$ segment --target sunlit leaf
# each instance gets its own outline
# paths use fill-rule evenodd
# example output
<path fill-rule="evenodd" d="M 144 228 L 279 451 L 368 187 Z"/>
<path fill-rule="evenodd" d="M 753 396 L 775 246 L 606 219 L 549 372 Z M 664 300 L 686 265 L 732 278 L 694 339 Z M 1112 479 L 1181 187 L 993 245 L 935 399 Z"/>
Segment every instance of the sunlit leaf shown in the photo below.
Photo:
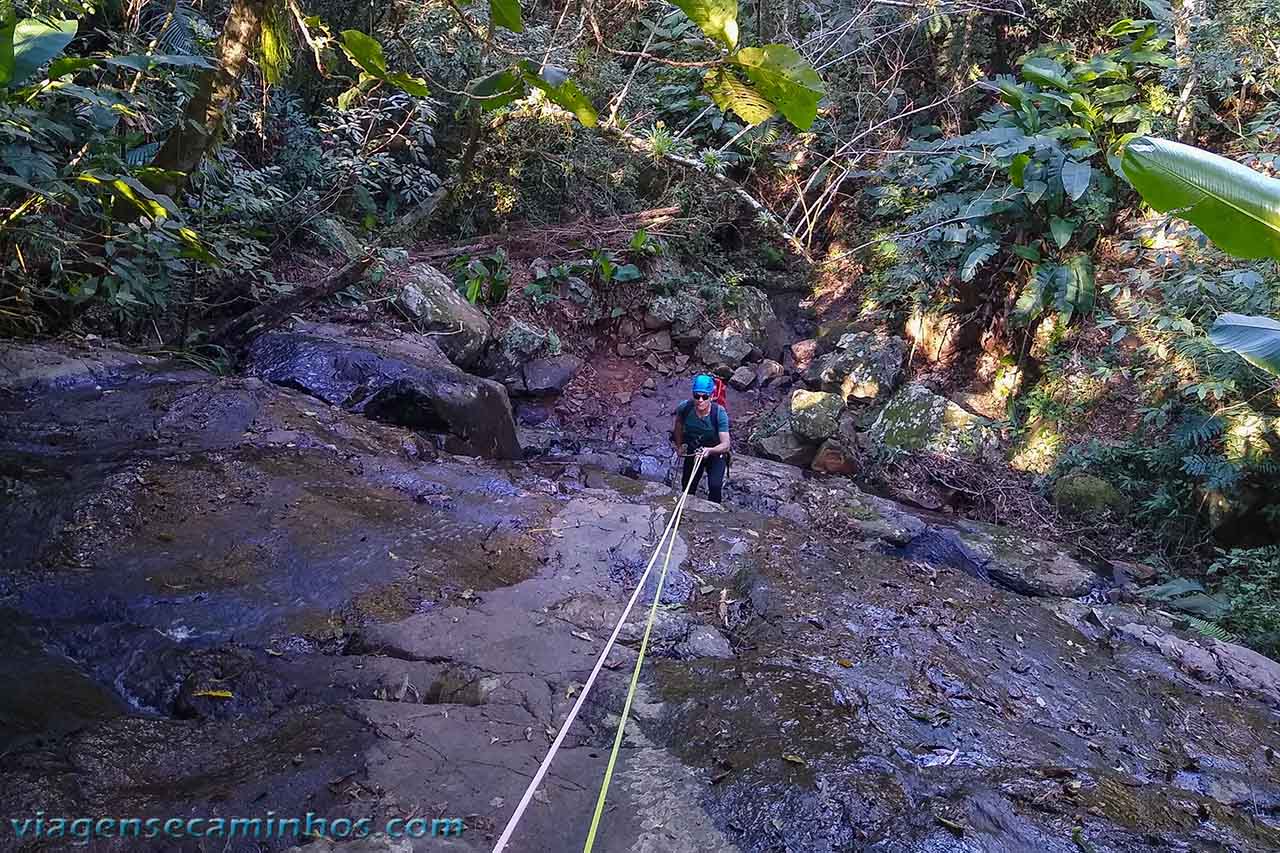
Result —
<path fill-rule="evenodd" d="M 375 39 L 358 30 L 349 29 L 342 31 L 342 50 L 351 62 L 367 74 L 378 79 L 385 79 L 387 75 L 386 61 L 380 43 Z"/>
<path fill-rule="evenodd" d="M 47 63 L 64 50 L 77 33 L 79 23 L 75 20 L 66 20 L 47 22 L 34 19 L 25 19 L 17 22 L 13 34 L 12 46 L 13 54 L 11 73 L 6 81 L 11 87 L 21 84 L 39 68 Z"/>
<path fill-rule="evenodd" d="M 1210 340 L 1218 347 L 1238 354 L 1255 366 L 1275 375 L 1280 375 L 1280 323 L 1270 318 L 1229 313 L 1224 313 L 1217 318 L 1209 333 Z"/>
<path fill-rule="evenodd" d="M 1193 223 L 1224 251 L 1241 258 L 1280 257 L 1280 180 L 1267 177 L 1241 164 L 1197 148 L 1172 141 L 1148 137 L 1133 139 L 1126 147 L 1122 162 L 1123 173 L 1151 207 Z"/>
<path fill-rule="evenodd" d="M 1064 67 L 1059 63 L 1043 57 L 1035 57 L 1027 60 L 1023 65 L 1021 70 L 1024 77 L 1039 85 L 1055 87 L 1069 93 L 1074 91 L 1075 84 Z"/>
<path fill-rule="evenodd" d="M 818 104 L 824 93 L 824 84 L 811 64 L 793 48 L 779 44 L 768 44 L 758 48 L 744 48 L 735 54 L 732 61 L 743 70 L 759 92 L 767 98 L 797 129 L 808 130 L 816 117 Z"/>
<path fill-rule="evenodd" d="M 738 38 L 738 0 L 670 0 L 673 4 L 682 10 L 702 31 L 705 35 L 732 51 L 736 47 Z"/>
<path fill-rule="evenodd" d="M 552 85 L 543 75 L 543 69 L 528 60 L 521 60 L 518 64 L 526 82 L 542 91 L 550 101 L 574 114 L 583 125 L 593 128 L 597 122 L 597 113 L 589 99 L 577 86 L 574 81 L 565 77 L 560 85 Z"/>
<path fill-rule="evenodd" d="M 741 80 L 732 70 L 722 67 L 717 67 L 708 70 L 705 76 L 705 88 L 718 108 L 725 112 L 733 112 L 749 125 L 755 125 L 764 122 L 775 113 L 774 105 L 751 85 Z"/>

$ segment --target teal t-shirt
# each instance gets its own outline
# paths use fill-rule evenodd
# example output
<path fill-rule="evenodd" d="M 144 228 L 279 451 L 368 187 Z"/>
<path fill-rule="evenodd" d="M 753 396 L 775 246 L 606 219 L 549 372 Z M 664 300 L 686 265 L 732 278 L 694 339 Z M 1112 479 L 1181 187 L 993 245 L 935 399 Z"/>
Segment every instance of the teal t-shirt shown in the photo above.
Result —
<path fill-rule="evenodd" d="M 723 407 L 713 402 L 707 418 L 698 417 L 694 401 L 686 400 L 676 409 L 676 414 L 682 418 L 684 444 L 687 450 L 691 451 L 701 447 L 713 447 L 719 443 L 719 432 L 729 432 L 729 421 L 727 413 Z"/>

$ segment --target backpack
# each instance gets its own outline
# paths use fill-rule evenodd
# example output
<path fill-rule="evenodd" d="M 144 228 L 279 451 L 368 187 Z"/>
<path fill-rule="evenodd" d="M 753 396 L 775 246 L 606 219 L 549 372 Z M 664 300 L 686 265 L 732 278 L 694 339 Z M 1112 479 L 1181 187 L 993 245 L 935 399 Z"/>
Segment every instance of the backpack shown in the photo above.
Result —
<path fill-rule="evenodd" d="M 720 377 L 713 377 L 714 383 L 714 389 L 711 397 L 711 401 L 719 405 L 727 413 L 727 406 L 726 393 L 727 387 L 725 382 Z"/>

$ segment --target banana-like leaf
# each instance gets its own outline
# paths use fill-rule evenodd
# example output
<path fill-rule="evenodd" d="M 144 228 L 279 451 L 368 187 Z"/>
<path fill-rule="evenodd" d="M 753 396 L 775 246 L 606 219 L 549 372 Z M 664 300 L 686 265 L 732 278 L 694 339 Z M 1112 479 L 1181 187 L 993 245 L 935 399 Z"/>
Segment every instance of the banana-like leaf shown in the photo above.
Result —
<path fill-rule="evenodd" d="M 720 43 L 731 51 L 736 47 L 738 38 L 738 0 L 670 0 L 673 4 L 682 10 L 702 31 L 706 36 Z"/>
<path fill-rule="evenodd" d="M 1280 258 L 1280 180 L 1269 178 L 1243 165 L 1195 147 L 1152 137 L 1138 137 L 1127 144 L 1122 161 L 1123 174 L 1152 207 L 1161 212 L 1169 212 L 1194 224 L 1224 251 L 1241 258 Z"/>
<path fill-rule="evenodd" d="M 1217 318 L 1209 333 L 1210 340 L 1220 348 L 1237 353 L 1254 365 L 1274 375 L 1280 375 L 1280 322 L 1266 317 L 1242 315 L 1233 313 L 1224 313 Z"/>
<path fill-rule="evenodd" d="M 1056 276 L 1058 283 L 1058 310 L 1067 316 L 1068 322 L 1075 316 L 1088 317 L 1093 311 L 1096 298 L 1096 280 L 1093 264 L 1088 255 L 1078 254 L 1058 269 Z"/>
<path fill-rule="evenodd" d="M 767 44 L 761 47 L 743 48 L 732 57 L 732 61 L 742 69 L 761 94 L 770 101 L 787 120 L 800 130 L 808 130 L 816 117 L 818 104 L 825 92 L 824 85 L 813 66 L 793 48 L 780 44 Z"/>
<path fill-rule="evenodd" d="M 1041 86 L 1051 86 L 1069 93 L 1076 91 L 1075 84 L 1066 69 L 1058 62 L 1042 57 L 1028 59 L 1022 66 L 1022 76 Z"/>
<path fill-rule="evenodd" d="M 5 81 L 10 86 L 16 86 L 22 83 L 39 68 L 61 53 L 76 35 L 79 23 L 74 19 L 48 22 L 30 18 L 17 21 L 12 33 L 12 61 L 8 68 L 9 73 Z M 0 77 L 5 69 L 0 68 Z M 7 50 L 3 58 L 8 59 Z"/>

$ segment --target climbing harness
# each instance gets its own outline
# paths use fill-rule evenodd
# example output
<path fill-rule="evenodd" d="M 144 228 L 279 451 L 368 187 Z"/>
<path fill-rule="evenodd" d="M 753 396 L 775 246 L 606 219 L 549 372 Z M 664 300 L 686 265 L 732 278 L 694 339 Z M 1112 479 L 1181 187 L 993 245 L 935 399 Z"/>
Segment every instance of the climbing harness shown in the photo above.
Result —
<path fill-rule="evenodd" d="M 619 724 L 583 852 L 588 853 L 592 850 L 599 822 L 603 812 L 607 794 L 646 652 L 664 582 L 668 571 L 677 528 L 690 492 L 687 484 L 673 511 L 649 561 L 577 699 L 494 847 L 492 853 L 501 853 L 508 843 L 594 684 L 630 613 L 640 595 L 664 545 L 668 546 L 651 607 Z M 703 461 L 700 456 L 693 467 L 695 474 Z"/>

